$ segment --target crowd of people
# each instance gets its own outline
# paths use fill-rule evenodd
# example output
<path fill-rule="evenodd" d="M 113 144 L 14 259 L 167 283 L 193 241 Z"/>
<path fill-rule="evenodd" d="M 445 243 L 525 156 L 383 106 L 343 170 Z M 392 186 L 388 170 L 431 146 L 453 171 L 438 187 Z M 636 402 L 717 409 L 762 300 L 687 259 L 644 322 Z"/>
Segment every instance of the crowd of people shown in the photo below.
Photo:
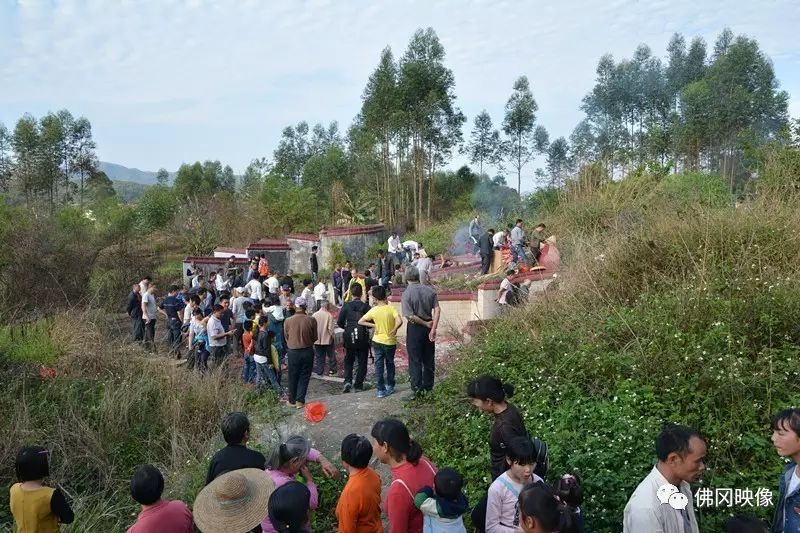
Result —
<path fill-rule="evenodd" d="M 485 497 L 472 506 L 466 497 L 463 476 L 451 467 L 439 468 L 423 451 L 402 421 L 392 418 L 376 421 L 369 436 L 349 434 L 340 445 L 341 468 L 337 468 L 302 436 L 294 434 L 275 444 L 269 458 L 249 447 L 250 423 L 245 413 L 231 413 L 222 418 L 221 429 L 227 445 L 211 457 L 204 486 L 190 508 L 183 502 L 163 500 L 164 476 L 152 465 L 139 466 L 130 479 L 130 495 L 142 508 L 129 533 L 190 533 L 194 524 L 204 533 L 290 532 L 311 533 L 311 513 L 320 505 L 320 495 L 308 463 L 317 463 L 326 477 L 339 477 L 343 471 L 348 479 L 336 503 L 337 530 L 341 533 L 382 533 L 386 517 L 389 533 L 466 532 L 464 517 L 468 512 L 475 530 L 488 533 L 584 533 L 591 530 L 584 517 L 584 493 L 580 477 L 573 472 L 553 476 L 549 470 L 547 445 L 527 433 L 521 412 L 508 400 L 515 388 L 491 376 L 482 376 L 468 383 L 466 391 L 476 409 L 492 417 L 487 472 L 492 480 Z M 632 493 L 622 515 L 624 533 L 698 533 L 690 486 L 703 471 L 707 445 L 700 433 L 682 425 L 666 424 L 655 441 L 656 465 Z M 21 449 L 16 460 L 17 483 L 11 487 L 11 509 L 19 533 L 58 531 L 58 524 L 77 521 L 61 489 L 47 487 L 43 481 L 49 476 L 48 449 L 32 446 Z M 772 442 L 779 456 L 791 459 L 780 478 L 778 499 L 770 533 L 794 533 L 800 530 L 800 409 L 785 409 L 772 418 Z M 727 533 L 766 533 L 765 524 L 751 517 L 735 516 L 724 525 Z M 667 483 L 684 497 L 684 506 L 665 505 L 659 496 Z M 370 466 L 374 458 L 389 468 L 392 476 L 383 500 L 381 477 Z"/>
<path fill-rule="evenodd" d="M 398 330 L 405 324 L 411 390 L 408 400 L 433 388 L 435 344 L 440 314 L 436 292 L 429 284 L 430 260 L 421 244 L 410 241 L 399 243 L 404 255 L 391 250 L 397 236 L 393 233 L 388 242 L 390 249 L 378 251 L 377 260 L 362 272 L 348 261 L 342 269 L 337 265 L 330 277 L 319 272 L 316 246 L 312 250 L 310 265 L 311 275 L 296 286 L 292 271 L 283 276 L 270 267 L 263 255 L 252 260 L 245 273 L 236 267 L 232 257 L 219 272 L 211 272 L 206 281 L 202 272 L 194 266 L 187 272 L 188 286 L 171 285 L 161 299 L 150 276 L 133 285 L 128 297 L 127 312 L 131 319 L 133 339 L 151 350 L 156 351 L 156 325 L 159 315 L 163 317 L 170 354 L 178 358 L 186 357 L 188 368 L 204 374 L 212 368 L 229 368 L 230 357 L 239 357 L 242 363 L 242 380 L 261 391 L 272 390 L 289 406 L 304 408 L 311 375 L 336 375 L 339 370 L 335 347 L 338 332 L 345 350 L 343 362 L 343 393 L 367 389 L 368 358 L 373 360 L 378 398 L 387 397 L 395 392 L 395 360 Z M 400 312 L 388 302 L 392 287 L 403 286 Z"/>

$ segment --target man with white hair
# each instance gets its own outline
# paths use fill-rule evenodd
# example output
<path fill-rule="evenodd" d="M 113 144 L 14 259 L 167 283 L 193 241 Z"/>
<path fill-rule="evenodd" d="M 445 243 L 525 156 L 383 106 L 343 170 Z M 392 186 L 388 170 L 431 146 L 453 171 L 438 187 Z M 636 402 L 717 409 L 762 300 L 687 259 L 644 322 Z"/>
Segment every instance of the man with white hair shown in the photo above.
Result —
<path fill-rule="evenodd" d="M 287 356 L 288 366 L 288 397 L 287 404 L 300 409 L 304 407 L 308 385 L 310 380 L 314 358 L 313 346 L 317 339 L 317 325 L 314 318 L 306 314 L 307 302 L 304 297 L 296 297 L 295 302 L 295 314 L 284 320 L 284 331 L 286 344 L 288 348 Z"/>

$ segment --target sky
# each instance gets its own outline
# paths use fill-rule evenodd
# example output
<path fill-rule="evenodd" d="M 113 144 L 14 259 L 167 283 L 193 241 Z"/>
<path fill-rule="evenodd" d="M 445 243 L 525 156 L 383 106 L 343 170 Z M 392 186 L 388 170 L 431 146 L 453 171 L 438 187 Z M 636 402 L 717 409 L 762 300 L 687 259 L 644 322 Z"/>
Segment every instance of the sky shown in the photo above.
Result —
<path fill-rule="evenodd" d="M 82 0 L 0 0 L 0 120 L 10 129 L 25 112 L 38 116 L 64 108 L 91 121 L 99 159 L 144 170 L 175 169 L 182 163 L 216 158 L 241 173 L 252 159 L 272 155 L 284 127 L 302 120 L 312 123 L 337 121 L 344 132 L 360 109 L 362 92 L 383 48 L 389 45 L 399 58 L 417 27 L 434 27 L 446 51 L 445 63 L 455 74 L 457 104 L 468 118 L 465 137 L 476 114 L 486 108 L 498 127 L 515 78 L 527 74 L 539 107 L 537 119 L 554 137 L 567 136 L 583 117 L 580 100 L 593 87 L 596 62 L 606 52 L 618 59 L 631 56 L 637 44 L 646 43 L 661 57 L 673 32 L 706 38 L 709 49 L 724 26 L 755 39 L 772 59 L 781 87 L 790 93 L 790 115 L 800 118 L 800 41 L 797 36 L 800 8 L 799 0 L 603 0 L 518 1 L 494 0 Z M 525 170 L 523 189 L 531 191 L 537 160 Z M 458 156 L 449 164 L 453 169 L 466 161 Z"/>

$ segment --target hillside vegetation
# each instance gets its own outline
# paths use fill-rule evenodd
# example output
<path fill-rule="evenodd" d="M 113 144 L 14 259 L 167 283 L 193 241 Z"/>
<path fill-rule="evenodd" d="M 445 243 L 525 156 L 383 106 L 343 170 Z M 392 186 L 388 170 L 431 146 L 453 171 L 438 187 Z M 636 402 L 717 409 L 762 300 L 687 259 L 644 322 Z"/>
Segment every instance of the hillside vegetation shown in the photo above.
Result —
<path fill-rule="evenodd" d="M 566 270 L 543 300 L 495 322 L 465 349 L 459 362 L 435 393 L 433 407 L 418 421 L 424 429 L 424 449 L 441 464 L 462 470 L 473 502 L 488 485 L 488 438 L 490 419 L 478 414 L 464 398 L 467 381 L 487 372 L 515 385 L 518 392 L 512 400 L 524 414 L 528 431 L 550 444 L 552 477 L 576 471 L 584 478 L 586 498 L 584 510 L 590 532 L 620 531 L 625 501 L 655 462 L 654 439 L 665 419 L 695 427 L 708 438 L 709 449 L 703 485 L 722 488 L 773 488 L 782 465 L 769 440 L 769 417 L 781 408 L 800 404 L 800 377 L 797 366 L 800 344 L 797 316 L 800 311 L 800 204 L 784 193 L 775 197 L 762 191 L 759 199 L 735 205 L 719 175 L 681 174 L 664 177 L 636 176 L 579 193 L 568 185 L 557 206 L 539 215 L 558 236 L 570 259 Z M 720 531 L 723 518 L 736 511 L 770 516 L 771 508 L 699 509 L 701 531 Z"/>

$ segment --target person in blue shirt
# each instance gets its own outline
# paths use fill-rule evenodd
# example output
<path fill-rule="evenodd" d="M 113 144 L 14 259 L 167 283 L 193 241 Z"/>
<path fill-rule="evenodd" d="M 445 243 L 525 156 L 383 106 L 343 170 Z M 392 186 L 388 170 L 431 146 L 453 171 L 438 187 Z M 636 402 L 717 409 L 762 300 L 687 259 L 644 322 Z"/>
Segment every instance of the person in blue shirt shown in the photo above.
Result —
<path fill-rule="evenodd" d="M 771 440 L 778 454 L 782 457 L 792 459 L 782 472 L 779 482 L 779 496 L 774 515 L 771 533 L 793 533 L 800 532 L 800 409 L 795 408 L 784 410 L 776 414 L 771 420 L 773 432 Z"/>
<path fill-rule="evenodd" d="M 181 340 L 182 314 L 185 304 L 178 297 L 179 286 L 174 285 L 170 286 L 168 295 L 162 302 L 160 306 L 161 311 L 165 315 L 168 332 L 168 341 L 170 345 L 170 353 L 176 355 L 180 358 Z"/>

